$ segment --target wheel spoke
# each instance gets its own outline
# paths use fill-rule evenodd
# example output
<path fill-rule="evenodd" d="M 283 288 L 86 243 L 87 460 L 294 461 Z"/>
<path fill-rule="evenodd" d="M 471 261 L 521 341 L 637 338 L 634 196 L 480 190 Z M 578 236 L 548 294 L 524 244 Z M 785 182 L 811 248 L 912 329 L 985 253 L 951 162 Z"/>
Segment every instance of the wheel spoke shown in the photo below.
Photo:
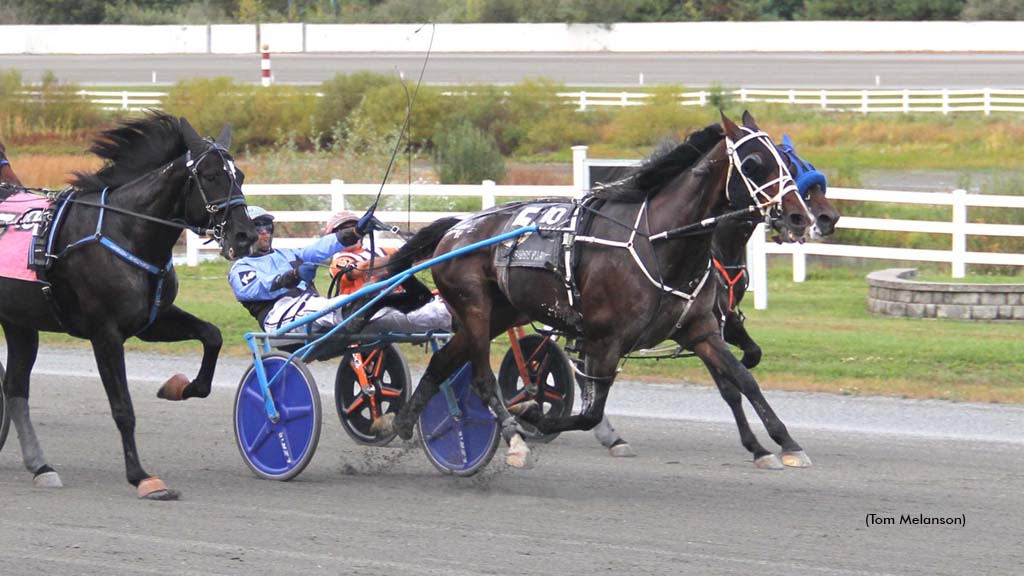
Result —
<path fill-rule="evenodd" d="M 450 416 L 438 423 L 438 425 L 432 430 L 428 431 L 425 437 L 429 440 L 432 440 L 446 434 L 454 425 L 454 421 Z"/>
<path fill-rule="evenodd" d="M 252 442 L 247 444 L 246 449 L 246 453 L 252 453 L 258 451 L 266 441 L 266 440 L 270 438 L 272 434 L 271 426 L 269 421 L 265 421 L 260 429 L 254 437 Z"/>
<path fill-rule="evenodd" d="M 365 400 L 365 396 L 361 394 L 353 401 L 351 405 L 344 409 L 346 415 L 350 415 L 363 404 Z"/>
<path fill-rule="evenodd" d="M 311 417 L 313 413 L 313 408 L 311 404 L 306 406 L 281 407 L 281 418 L 282 422 L 290 422 L 302 418 Z"/>
<path fill-rule="evenodd" d="M 379 388 L 381 396 L 397 397 L 401 397 L 403 392 L 399 389 L 381 386 Z"/>
<path fill-rule="evenodd" d="M 243 391 L 244 398 L 261 404 L 265 401 L 258 385 L 255 387 L 245 387 Z"/>
<path fill-rule="evenodd" d="M 524 388 L 517 392 L 517 393 L 514 397 L 507 401 L 506 406 L 513 406 L 522 402 L 527 399 L 527 390 Z"/>

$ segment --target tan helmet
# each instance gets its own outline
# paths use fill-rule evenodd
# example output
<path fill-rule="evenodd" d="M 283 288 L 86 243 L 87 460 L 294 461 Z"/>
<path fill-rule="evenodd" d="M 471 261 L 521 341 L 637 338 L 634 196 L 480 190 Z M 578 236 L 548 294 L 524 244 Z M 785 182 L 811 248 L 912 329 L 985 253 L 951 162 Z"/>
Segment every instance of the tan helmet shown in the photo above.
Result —
<path fill-rule="evenodd" d="M 360 216 L 350 210 L 341 210 L 332 216 L 327 222 L 324 229 L 324 234 L 329 234 L 346 224 L 359 222 Z"/>

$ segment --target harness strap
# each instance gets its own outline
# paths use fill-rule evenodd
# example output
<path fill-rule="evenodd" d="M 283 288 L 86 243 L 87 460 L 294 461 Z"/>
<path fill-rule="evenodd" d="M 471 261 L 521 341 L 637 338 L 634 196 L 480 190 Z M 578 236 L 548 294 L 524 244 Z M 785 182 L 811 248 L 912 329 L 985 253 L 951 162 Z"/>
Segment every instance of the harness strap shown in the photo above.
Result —
<path fill-rule="evenodd" d="M 125 261 L 158 278 L 147 322 L 137 333 L 145 331 L 155 320 L 162 302 L 162 292 L 167 273 L 173 269 L 173 257 L 162 267 L 156 266 L 136 256 L 109 238 L 102 235 L 102 227 L 105 210 L 112 207 L 106 206 L 106 198 L 109 188 L 104 188 L 101 194 L 101 199 L 98 205 L 100 209 L 95 233 L 72 243 L 67 246 L 58 254 L 49 256 L 55 259 L 63 258 L 73 251 L 91 244 L 97 243 L 106 248 Z M 51 228 L 47 252 L 52 248 L 58 227 L 55 222 Z M 58 219 L 64 214 L 64 210 L 67 204 L 73 201 L 69 194 L 58 210 Z"/>
<path fill-rule="evenodd" d="M 728 289 L 729 300 L 728 309 L 733 310 L 735 306 L 735 299 L 734 288 L 739 281 L 745 277 L 746 272 L 746 268 L 742 266 L 738 267 L 738 271 L 734 277 L 731 278 L 724 265 L 716 258 L 712 258 L 712 262 L 715 267 L 721 276 Z"/>

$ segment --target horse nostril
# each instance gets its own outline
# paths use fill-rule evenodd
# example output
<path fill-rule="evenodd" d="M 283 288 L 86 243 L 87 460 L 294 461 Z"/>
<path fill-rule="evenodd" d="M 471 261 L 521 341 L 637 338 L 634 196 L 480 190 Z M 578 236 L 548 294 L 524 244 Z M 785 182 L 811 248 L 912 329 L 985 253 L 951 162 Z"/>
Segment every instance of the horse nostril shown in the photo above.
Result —
<path fill-rule="evenodd" d="M 789 224 L 791 228 L 803 228 L 807 226 L 808 222 L 805 215 L 799 213 L 789 214 Z"/>

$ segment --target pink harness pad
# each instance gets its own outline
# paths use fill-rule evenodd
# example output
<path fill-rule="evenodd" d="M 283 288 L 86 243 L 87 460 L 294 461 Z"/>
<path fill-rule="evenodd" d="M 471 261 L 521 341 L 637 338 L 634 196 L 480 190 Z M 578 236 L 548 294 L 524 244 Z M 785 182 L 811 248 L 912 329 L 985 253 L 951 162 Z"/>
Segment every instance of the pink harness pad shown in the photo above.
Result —
<path fill-rule="evenodd" d="M 47 198 L 27 193 L 16 193 L 0 203 L 0 277 L 32 281 L 38 281 L 36 272 L 27 268 L 32 248 L 33 235 L 40 224 L 45 211 L 51 204 Z"/>

